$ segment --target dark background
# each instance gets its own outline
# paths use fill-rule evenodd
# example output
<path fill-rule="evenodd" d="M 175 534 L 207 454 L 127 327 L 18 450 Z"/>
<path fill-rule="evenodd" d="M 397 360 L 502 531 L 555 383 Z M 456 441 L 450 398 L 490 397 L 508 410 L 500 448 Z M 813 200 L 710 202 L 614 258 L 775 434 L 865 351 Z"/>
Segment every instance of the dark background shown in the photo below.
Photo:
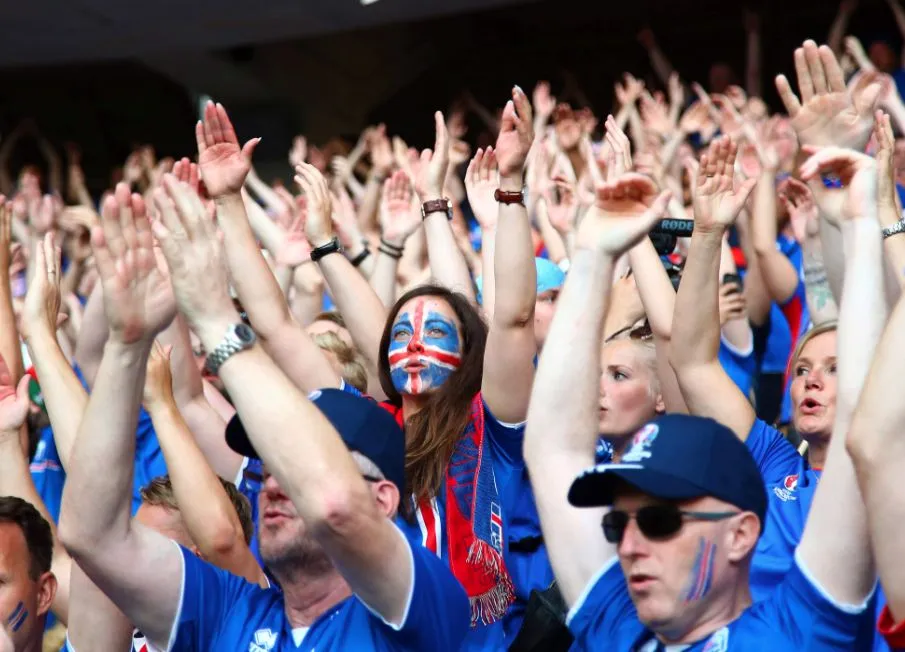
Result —
<path fill-rule="evenodd" d="M 129 51 L 129 38 L 97 43 L 96 57 L 114 61 L 67 63 L 66 43 L 56 43 L 56 49 L 36 49 L 36 60 L 55 60 L 57 64 L 22 62 L 26 50 L 0 47 L 0 140 L 24 117 L 32 117 L 56 147 L 70 140 L 81 145 L 88 184 L 95 193 L 108 186 L 111 169 L 120 164 L 135 143 L 152 143 L 160 156 L 194 153 L 193 124 L 200 94 L 212 94 L 230 110 L 241 139 L 264 136 L 256 161 L 277 175 L 284 166 L 292 135 L 303 131 L 317 144 L 338 133 L 353 141 L 364 124 L 382 122 L 416 146 L 427 146 L 432 136 L 432 110 L 446 110 L 465 88 L 490 109 L 503 103 L 513 82 L 530 91 L 537 79 L 550 79 L 555 95 L 563 92 L 569 74 L 599 116 L 612 109 L 612 83 L 626 69 L 659 87 L 635 33 L 646 24 L 654 30 L 661 48 L 686 81 L 705 81 L 713 61 L 728 61 L 743 84 L 745 69 L 744 13 L 746 6 L 760 14 L 762 41 L 762 84 L 767 102 L 778 109 L 772 77 L 779 72 L 792 73 L 792 50 L 806 38 L 824 41 L 839 5 L 827 0 L 769 0 L 745 3 L 710 0 L 635 0 L 631 2 L 581 2 L 573 0 L 518 2 L 487 11 L 474 11 L 475 2 L 456 14 L 408 22 L 399 0 L 382 0 L 373 6 L 348 5 L 349 14 L 321 15 L 318 25 L 304 24 L 308 36 L 187 51 L 183 30 L 162 28 L 149 47 L 134 31 L 135 53 Z M 882 37 L 901 47 L 897 28 L 885 1 L 861 1 L 848 30 L 866 41 Z M 25 163 L 42 163 L 37 148 L 26 140 L 15 151 L 13 170 Z M 72 48 L 76 59 L 92 58 L 92 50 Z M 217 5 L 216 1 L 182 0 L 182 5 Z M 355 22 L 390 23 L 350 30 Z M 359 20 L 350 12 L 380 9 Z M 435 0 L 421 0 L 420 11 L 430 9 Z M 473 121 L 470 137 L 477 135 L 481 123 Z M 167 33 L 180 43 L 168 48 Z M 32 43 L 49 36 L 38 30 Z M 174 25 L 186 19 L 174 13 Z"/>

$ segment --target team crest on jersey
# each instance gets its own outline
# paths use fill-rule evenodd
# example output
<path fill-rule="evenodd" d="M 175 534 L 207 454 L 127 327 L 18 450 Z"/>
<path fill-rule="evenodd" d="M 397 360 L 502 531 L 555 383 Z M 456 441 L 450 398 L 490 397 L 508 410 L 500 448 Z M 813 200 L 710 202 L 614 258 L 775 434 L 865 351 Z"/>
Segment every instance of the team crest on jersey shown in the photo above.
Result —
<path fill-rule="evenodd" d="M 647 424 L 636 432 L 632 439 L 632 444 L 630 450 L 622 457 L 622 462 L 639 462 L 651 457 L 650 447 L 656 439 L 659 432 L 659 426 L 655 424 Z"/>
<path fill-rule="evenodd" d="M 713 634 L 703 648 L 702 652 L 725 652 L 728 650 L 729 632 L 728 627 L 724 627 Z"/>
<path fill-rule="evenodd" d="M 270 652 L 276 644 L 278 635 L 268 628 L 256 630 L 254 634 L 254 641 L 249 645 L 248 652 Z"/>
<path fill-rule="evenodd" d="M 785 477 L 780 486 L 773 487 L 773 491 L 776 496 L 785 502 L 794 501 L 798 499 L 796 493 L 798 485 L 799 477 L 796 473 Z"/>

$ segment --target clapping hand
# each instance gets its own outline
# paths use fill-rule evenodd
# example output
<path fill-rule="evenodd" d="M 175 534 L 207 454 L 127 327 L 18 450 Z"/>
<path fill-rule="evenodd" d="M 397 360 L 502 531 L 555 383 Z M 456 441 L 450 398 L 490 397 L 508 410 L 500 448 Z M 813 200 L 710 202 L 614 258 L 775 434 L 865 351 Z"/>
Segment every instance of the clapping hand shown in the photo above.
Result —
<path fill-rule="evenodd" d="M 530 102 L 522 89 L 515 85 L 512 90 L 511 98 L 505 105 L 500 123 L 500 129 L 494 150 L 503 189 L 511 191 L 520 191 L 523 186 L 523 173 L 525 162 L 534 140 L 533 115 Z"/>
<path fill-rule="evenodd" d="M 60 266 L 61 250 L 55 245 L 54 236 L 51 231 L 45 235 L 43 239 L 35 248 L 34 275 L 28 287 L 23 309 L 21 324 L 22 335 L 27 339 L 41 331 L 52 338 L 63 318 L 60 312 L 61 301 L 60 282 Z"/>
<path fill-rule="evenodd" d="M 842 220 L 850 220 L 875 214 L 877 207 L 877 165 L 873 158 L 855 151 L 838 147 L 818 148 L 806 145 L 803 150 L 811 155 L 801 166 L 801 178 L 807 182 L 823 215 L 834 224 Z M 823 181 L 829 175 L 842 186 L 837 188 L 834 182 L 829 188 Z"/>
<path fill-rule="evenodd" d="M 495 153 L 493 147 L 488 147 L 486 151 L 479 148 L 469 164 L 465 176 L 465 187 L 470 206 L 481 228 L 485 230 L 493 230 L 496 225 L 498 214 L 498 205 L 494 197 L 494 192 L 499 186 L 499 176 Z"/>
<path fill-rule="evenodd" d="M 418 173 L 415 183 L 416 190 L 422 202 L 441 198 L 449 163 L 449 135 L 442 113 L 438 110 L 435 114 L 435 145 L 433 150 L 427 148 L 421 152 Z"/>
<path fill-rule="evenodd" d="M 803 244 L 806 240 L 819 237 L 819 213 L 813 195 L 807 185 L 794 178 L 790 177 L 781 183 L 778 189 L 779 199 L 788 212 L 793 232 L 797 241 Z"/>
<path fill-rule="evenodd" d="M 261 138 L 253 138 L 240 148 L 236 133 L 223 106 L 209 101 L 204 107 L 204 120 L 196 123 L 196 137 L 198 149 L 198 163 L 202 179 L 210 196 L 215 199 L 230 194 L 239 194 L 251 166 L 251 156 Z"/>
<path fill-rule="evenodd" d="M 409 178 L 403 171 L 397 171 L 384 182 L 380 208 L 380 219 L 383 239 L 389 244 L 399 248 L 403 248 L 405 241 L 421 226 L 421 215 L 413 203 L 413 192 Z"/>
<path fill-rule="evenodd" d="M 734 188 L 734 165 L 738 147 L 732 139 L 724 136 L 713 141 L 706 152 L 701 157 L 700 166 L 694 186 L 693 197 L 695 228 L 704 231 L 724 230 L 733 224 L 751 192 L 756 184 L 756 179 L 749 179 Z"/>
<path fill-rule="evenodd" d="M 303 164 L 296 167 L 296 173 L 295 180 L 303 190 L 307 205 L 307 218 L 305 224 L 305 232 L 312 247 L 319 247 L 329 243 L 333 237 L 332 206 L 332 199 L 326 181 L 321 173 L 313 166 L 309 164 Z"/>
<path fill-rule="evenodd" d="M 0 355 L 0 434 L 9 436 L 14 435 L 18 436 L 18 432 L 24 423 L 28 413 L 30 402 L 28 390 L 30 376 L 24 375 L 16 385 L 6 362 Z"/>

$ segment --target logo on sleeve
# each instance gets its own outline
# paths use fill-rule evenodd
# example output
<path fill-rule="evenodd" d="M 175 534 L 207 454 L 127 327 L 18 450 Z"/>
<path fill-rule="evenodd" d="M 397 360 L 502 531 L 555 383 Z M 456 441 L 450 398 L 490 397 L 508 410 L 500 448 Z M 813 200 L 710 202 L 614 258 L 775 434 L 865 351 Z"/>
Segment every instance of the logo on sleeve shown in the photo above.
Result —
<path fill-rule="evenodd" d="M 659 432 L 659 426 L 655 424 L 647 424 L 637 431 L 633 437 L 630 450 L 622 457 L 622 462 L 639 462 L 651 457 L 650 447 L 656 439 Z"/>
<path fill-rule="evenodd" d="M 248 652 L 270 652 L 275 647 L 278 635 L 268 628 L 266 629 L 260 629 L 254 632 L 254 641 L 249 645 Z"/>
<path fill-rule="evenodd" d="M 708 640 L 702 651 L 703 652 L 726 652 L 728 649 L 729 635 L 729 631 L 727 627 L 723 627 L 723 628 L 714 633 Z"/>
<path fill-rule="evenodd" d="M 786 502 L 797 500 L 796 490 L 797 491 L 799 477 L 796 473 L 785 477 L 781 484 L 781 485 L 773 487 L 773 492 L 777 497 Z"/>

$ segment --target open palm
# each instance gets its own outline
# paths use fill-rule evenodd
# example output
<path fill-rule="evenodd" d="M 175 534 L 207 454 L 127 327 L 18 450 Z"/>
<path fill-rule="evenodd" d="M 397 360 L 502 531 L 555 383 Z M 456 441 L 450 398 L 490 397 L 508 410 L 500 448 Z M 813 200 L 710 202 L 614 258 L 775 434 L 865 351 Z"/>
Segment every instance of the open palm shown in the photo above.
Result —
<path fill-rule="evenodd" d="M 240 191 L 251 166 L 251 156 L 260 139 L 256 138 L 249 141 L 240 148 L 235 131 L 223 106 L 209 101 L 204 108 L 204 119 L 196 124 L 196 137 L 198 148 L 198 163 L 202 179 L 209 195 L 214 198 Z"/>
<path fill-rule="evenodd" d="M 402 247 L 409 236 L 417 230 L 421 223 L 420 213 L 413 206 L 413 192 L 410 180 L 404 171 L 398 170 L 383 185 L 383 193 L 380 211 L 380 218 L 383 238 L 389 243 L 397 246 Z"/>
<path fill-rule="evenodd" d="M 499 177 L 495 154 L 493 147 L 488 147 L 486 151 L 479 148 L 470 162 L 465 175 L 465 185 L 469 204 L 476 218 L 482 229 L 490 230 L 496 226 L 498 211 L 498 205 L 494 197 L 494 192 L 499 186 Z"/>
<path fill-rule="evenodd" d="M 657 196 L 655 184 L 648 178 L 638 173 L 629 173 L 596 187 L 597 200 L 579 225 L 576 242 L 583 247 L 597 249 L 613 257 L 619 256 L 629 249 L 648 233 L 654 222 L 662 216 L 671 195 L 667 191 Z"/>
<path fill-rule="evenodd" d="M 693 195 L 693 200 L 695 227 L 705 229 L 725 229 L 733 223 L 756 183 L 756 179 L 750 179 L 740 184 L 738 188 L 734 188 L 734 166 L 738 147 L 729 137 L 722 137 L 712 142 L 707 152 L 702 155 Z"/>

